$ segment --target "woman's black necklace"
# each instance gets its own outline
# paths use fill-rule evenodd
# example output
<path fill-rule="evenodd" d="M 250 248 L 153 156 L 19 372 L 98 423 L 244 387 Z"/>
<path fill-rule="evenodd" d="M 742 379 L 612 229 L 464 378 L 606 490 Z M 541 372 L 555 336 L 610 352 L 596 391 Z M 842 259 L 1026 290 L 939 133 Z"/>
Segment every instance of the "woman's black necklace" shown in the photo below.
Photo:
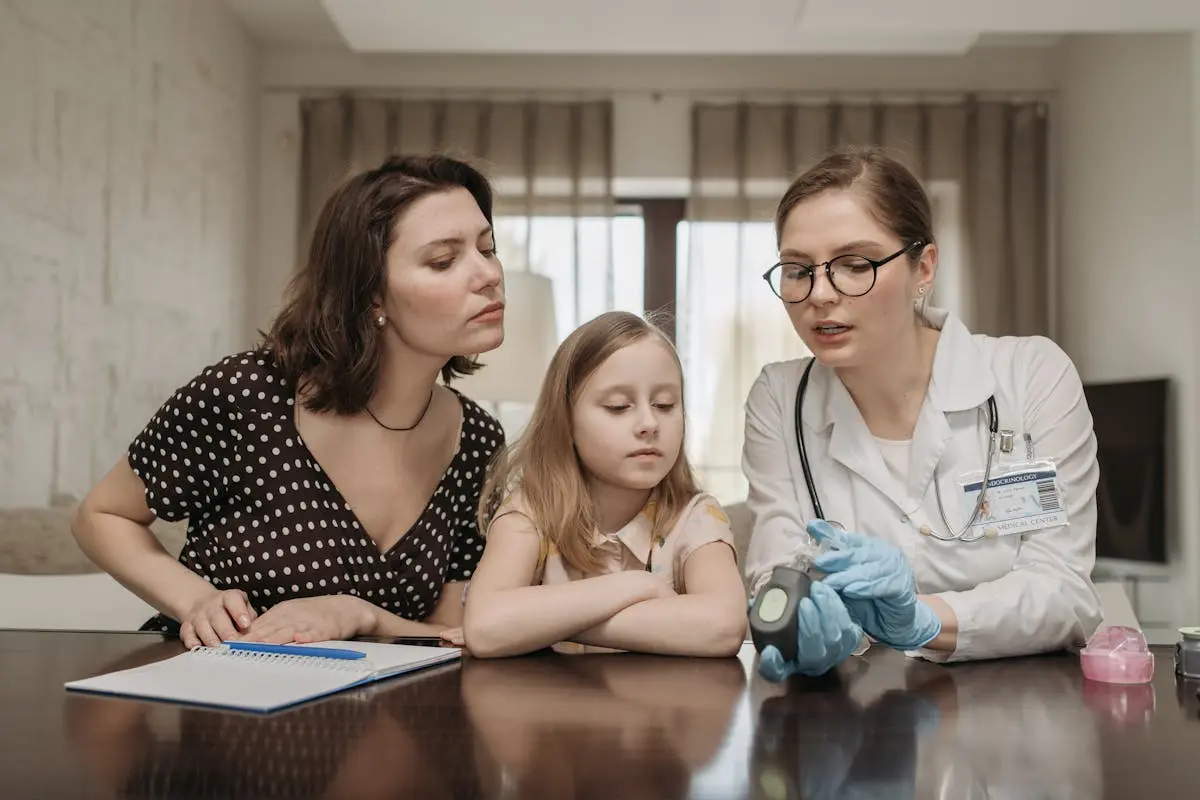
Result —
<path fill-rule="evenodd" d="M 396 427 L 390 426 L 380 421 L 372 411 L 369 406 L 365 406 L 367 412 L 378 425 L 387 430 L 395 432 L 401 432 L 410 431 L 417 427 L 423 419 L 431 406 L 434 391 L 432 388 L 426 404 L 417 420 L 411 426 L 405 427 Z"/>

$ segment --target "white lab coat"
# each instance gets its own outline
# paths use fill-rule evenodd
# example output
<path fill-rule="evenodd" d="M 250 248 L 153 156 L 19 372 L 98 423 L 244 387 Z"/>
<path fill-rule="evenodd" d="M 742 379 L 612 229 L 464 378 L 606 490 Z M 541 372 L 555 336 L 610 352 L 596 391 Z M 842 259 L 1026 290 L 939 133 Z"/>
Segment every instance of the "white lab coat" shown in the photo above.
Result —
<path fill-rule="evenodd" d="M 1095 438 L 1080 379 L 1071 361 L 1057 345 L 1043 337 L 991 337 L 971 334 L 958 319 L 942 310 L 930 310 L 928 317 L 941 330 L 928 391 L 914 430 L 907 486 L 900 485 L 887 468 L 881 452 L 844 385 L 829 367 L 813 366 L 802 414 L 809 463 L 825 515 L 850 530 L 882 538 L 898 546 L 912 565 L 920 594 L 936 594 L 952 608 L 958 619 L 957 647 L 953 653 L 924 650 L 919 654 L 932 660 L 971 660 L 1045 652 L 1085 641 L 1101 622 L 1100 602 L 1090 579 L 1095 557 L 1097 463 Z M 747 505 L 755 520 L 744 568 L 752 582 L 807 539 L 806 524 L 815 516 L 805 483 L 796 442 L 794 407 L 800 379 L 809 358 L 766 365 L 747 396 L 743 469 L 750 485 Z M 1002 464 L 1025 460 L 1024 433 L 1031 433 L 1036 459 L 1052 459 L 1057 466 L 1070 521 L 1059 528 L 974 542 L 941 541 L 917 532 L 925 524 L 946 535 L 932 482 L 938 480 L 947 518 L 957 533 L 970 515 L 963 507 L 960 475 L 982 469 L 987 454 L 988 416 L 980 411 L 994 393 L 999 413 L 999 429 L 1014 431 L 1014 451 L 999 456 Z"/>

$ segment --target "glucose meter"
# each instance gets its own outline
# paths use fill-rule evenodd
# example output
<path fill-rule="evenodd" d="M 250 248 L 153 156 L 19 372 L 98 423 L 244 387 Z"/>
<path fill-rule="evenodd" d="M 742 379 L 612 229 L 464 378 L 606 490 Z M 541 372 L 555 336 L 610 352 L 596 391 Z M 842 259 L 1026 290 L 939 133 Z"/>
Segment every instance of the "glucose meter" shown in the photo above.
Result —
<path fill-rule="evenodd" d="M 750 609 L 749 618 L 752 640 L 757 651 L 761 653 L 768 645 L 775 645 L 786 662 L 796 660 L 798 649 L 798 632 L 797 615 L 800 600 L 809 595 L 812 579 L 802 571 L 788 566 L 779 566 L 774 568 L 768 581 L 759 591 Z"/>

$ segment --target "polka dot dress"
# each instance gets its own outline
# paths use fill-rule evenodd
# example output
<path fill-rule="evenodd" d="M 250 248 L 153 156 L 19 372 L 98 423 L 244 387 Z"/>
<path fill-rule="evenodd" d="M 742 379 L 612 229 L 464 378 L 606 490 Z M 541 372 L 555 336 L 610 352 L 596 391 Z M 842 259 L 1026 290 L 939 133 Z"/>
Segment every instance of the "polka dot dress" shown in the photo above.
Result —
<path fill-rule="evenodd" d="M 233 355 L 206 369 L 164 404 L 129 447 L 129 463 L 145 485 L 148 505 L 158 517 L 169 521 L 190 520 L 179 561 L 219 589 L 243 589 L 259 613 L 286 599 L 344 593 L 358 596 L 406 619 L 421 620 L 434 610 L 444 582 L 468 580 L 484 548 L 474 520 L 486 464 L 504 440 L 497 421 L 462 394 L 463 419 L 459 449 L 414 526 L 387 553 L 381 553 L 304 444 L 293 422 L 293 388 L 288 386 L 268 350 Z M 177 633 L 178 623 L 160 614 L 142 628 Z"/>

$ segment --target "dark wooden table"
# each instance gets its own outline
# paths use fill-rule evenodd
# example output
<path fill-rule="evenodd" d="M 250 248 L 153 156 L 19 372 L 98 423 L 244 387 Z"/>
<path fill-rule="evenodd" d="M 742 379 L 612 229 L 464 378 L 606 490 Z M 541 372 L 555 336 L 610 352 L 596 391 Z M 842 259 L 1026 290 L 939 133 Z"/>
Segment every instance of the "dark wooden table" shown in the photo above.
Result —
<path fill-rule="evenodd" d="M 1200 686 L 1176 682 L 1169 650 L 1158 650 L 1154 684 L 1124 688 L 1085 682 L 1072 655 L 942 667 L 877 648 L 832 679 L 770 685 L 753 676 L 753 651 L 747 647 L 738 660 L 695 660 L 615 654 L 589 655 L 544 654 L 502 661 L 464 661 L 264 717 L 68 693 L 61 686 L 69 680 L 181 653 L 180 645 L 154 634 L 0 631 L 0 798 L 182 797 L 443 798 L 805 798 L 1196 798 L 1200 760 Z"/>

